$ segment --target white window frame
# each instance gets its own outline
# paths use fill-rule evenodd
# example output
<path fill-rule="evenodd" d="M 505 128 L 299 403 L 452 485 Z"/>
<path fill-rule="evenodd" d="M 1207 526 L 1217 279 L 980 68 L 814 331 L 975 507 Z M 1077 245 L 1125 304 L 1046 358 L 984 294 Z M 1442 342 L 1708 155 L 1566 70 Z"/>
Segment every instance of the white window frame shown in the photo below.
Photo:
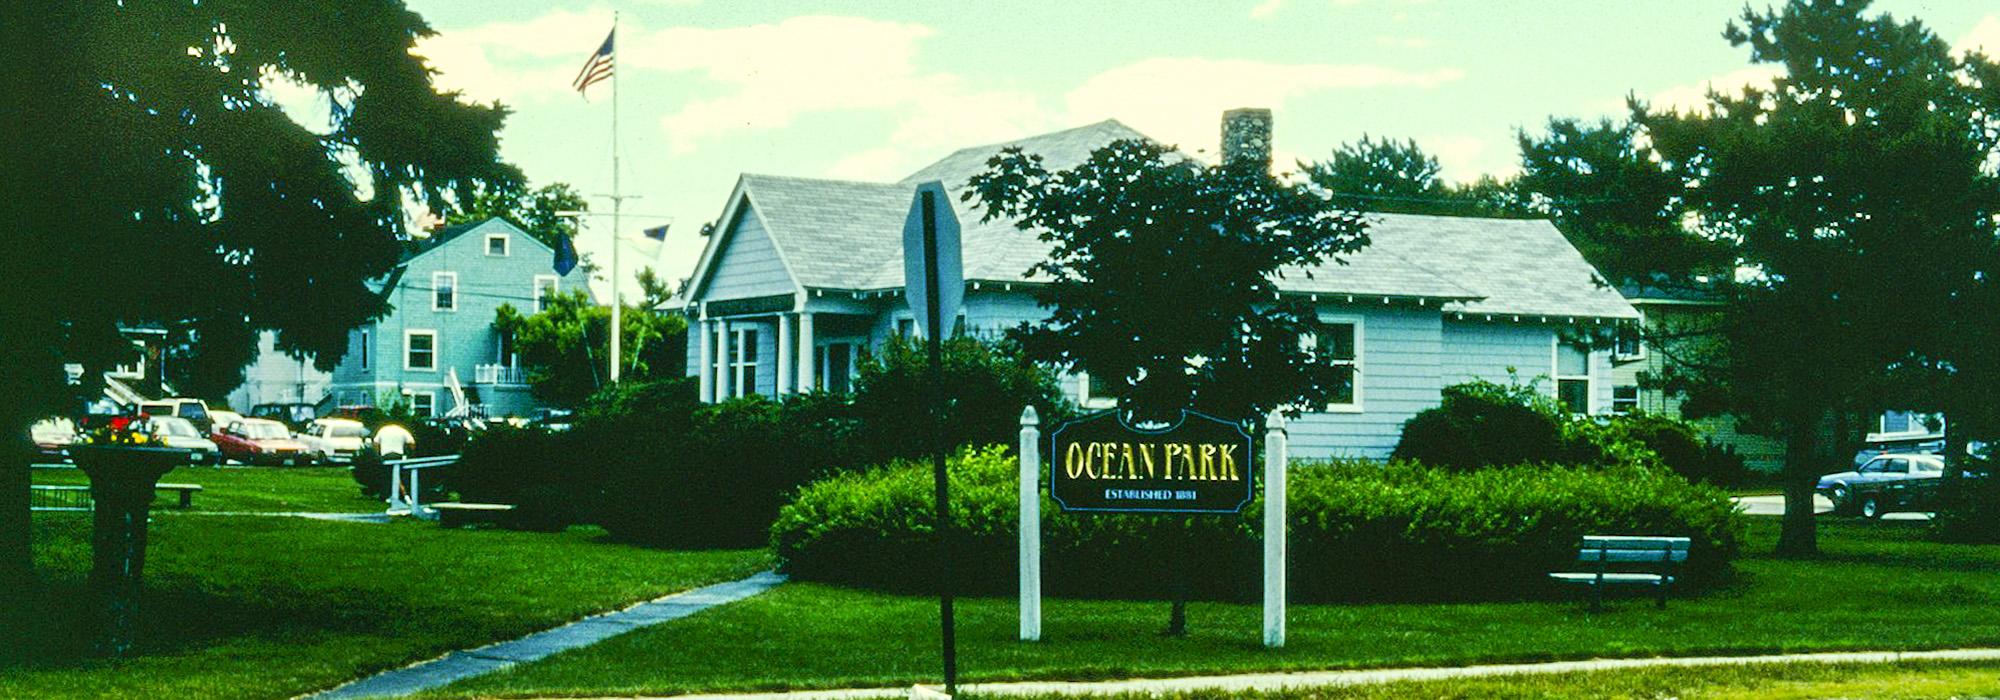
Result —
<path fill-rule="evenodd" d="M 434 329 L 405 329 L 404 335 L 402 359 L 404 371 L 438 371 L 439 361 L 441 354 L 441 342 L 438 332 Z M 425 335 L 431 339 L 431 367 L 417 367 L 410 364 L 411 346 L 411 339 L 418 335 Z"/>
<path fill-rule="evenodd" d="M 1647 349 L 1643 334 L 1645 321 L 1642 314 L 1641 319 L 1628 325 L 1620 325 L 1614 330 L 1613 347 L 1613 360 L 1620 362 L 1629 362 L 1643 360 L 1647 355 Z M 1632 333 L 1636 350 L 1630 353 L 1623 352 L 1620 346 L 1620 336 L 1627 332 Z"/>
<path fill-rule="evenodd" d="M 1624 415 L 1638 412 L 1643 389 L 1636 385 L 1614 385 L 1610 412 L 1615 415 Z M 1632 397 L 1629 401 L 1620 399 L 1617 394 L 1621 389 L 1631 389 Z M 1621 404 L 1625 406 L 1621 411 Z"/>
<path fill-rule="evenodd" d="M 561 277 L 554 275 L 536 275 L 533 279 L 530 297 L 532 306 L 531 313 L 539 313 L 546 309 L 542 295 L 545 281 L 550 300 L 560 293 L 560 287 Z"/>
<path fill-rule="evenodd" d="M 434 271 L 431 277 L 432 285 L 431 296 L 431 310 L 435 311 L 456 312 L 459 308 L 457 302 L 459 296 L 458 273 L 450 271 Z M 438 292 L 444 288 L 439 280 L 446 278 L 450 280 L 449 287 L 451 291 L 450 297 L 451 305 L 447 307 L 439 305 L 439 297 Z"/>
<path fill-rule="evenodd" d="M 1364 316 L 1345 314 L 1321 314 L 1318 320 L 1324 325 L 1352 325 L 1354 329 L 1354 359 L 1350 362 L 1338 364 L 1351 364 L 1353 368 L 1353 393 L 1351 402 L 1343 403 L 1330 402 L 1320 407 L 1318 412 L 1333 413 L 1361 413 L 1365 411 L 1363 388 L 1366 340 Z M 1311 333 L 1300 337 L 1301 344 L 1316 350 L 1318 339 Z"/>
<path fill-rule="evenodd" d="M 413 415 L 433 418 L 437 416 L 437 391 L 405 391 L 410 400 L 410 409 Z M 417 402 L 417 397 L 423 397 L 428 405 L 428 409 L 422 413 L 418 413 Z"/>
<path fill-rule="evenodd" d="M 760 329 L 746 324 L 745 326 L 731 328 L 731 344 L 728 368 L 731 385 L 735 390 L 731 395 L 738 397 L 748 396 L 757 392 L 755 372 L 760 357 L 755 354 Z M 746 383 L 746 369 L 750 370 L 751 375 Z"/>
<path fill-rule="evenodd" d="M 1560 405 L 1562 398 L 1561 387 L 1564 380 L 1575 381 L 1580 380 L 1586 382 L 1586 393 L 1585 410 L 1577 415 L 1597 415 L 1599 409 L 1597 391 L 1598 382 L 1596 356 L 1599 351 L 1587 345 L 1578 345 L 1584 351 L 1586 364 L 1586 375 L 1565 375 L 1560 373 L 1561 353 L 1564 342 L 1560 333 L 1552 334 L 1550 371 L 1548 376 L 1552 379 L 1552 395 Z"/>
<path fill-rule="evenodd" d="M 511 257 L 511 239 L 509 235 L 504 233 L 490 233 L 485 236 L 485 243 L 484 252 L 487 257 Z M 501 242 L 500 253 L 494 254 L 492 244 L 496 240 Z"/>
<path fill-rule="evenodd" d="M 1091 391 L 1091 378 L 1087 372 L 1080 370 L 1076 372 L 1077 384 L 1078 405 L 1084 409 L 1100 410 L 1116 408 L 1118 399 L 1114 396 L 1094 396 Z"/>

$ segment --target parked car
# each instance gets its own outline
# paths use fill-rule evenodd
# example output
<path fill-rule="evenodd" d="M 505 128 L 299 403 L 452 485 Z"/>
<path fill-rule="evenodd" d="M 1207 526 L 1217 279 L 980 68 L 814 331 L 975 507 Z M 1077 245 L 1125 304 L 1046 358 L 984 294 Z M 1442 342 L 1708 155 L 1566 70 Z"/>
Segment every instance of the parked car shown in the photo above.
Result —
<path fill-rule="evenodd" d="M 212 425 L 208 432 L 212 434 L 221 430 L 231 424 L 244 418 L 241 414 L 232 411 L 220 410 L 212 410 L 208 413 L 211 417 Z"/>
<path fill-rule="evenodd" d="M 250 417 L 274 420 L 302 430 L 316 418 L 316 410 L 313 404 L 301 403 L 269 403 L 253 406 Z"/>
<path fill-rule="evenodd" d="M 156 401 L 142 401 L 138 408 L 143 415 L 156 417 L 167 416 L 187 419 L 203 432 L 212 430 L 213 422 L 204 400 L 192 398 L 169 398 Z"/>
<path fill-rule="evenodd" d="M 267 419 L 247 418 L 232 423 L 213 437 L 223 458 L 248 464 L 273 465 L 289 462 L 295 464 L 309 464 L 311 459 L 303 444 L 293 438 L 290 431 L 281 423 Z"/>
<path fill-rule="evenodd" d="M 170 416 L 147 417 L 143 428 L 158 446 L 190 450 L 190 463 L 201 464 L 219 464 L 221 460 L 219 447 L 212 441 L 189 420 Z"/>
<path fill-rule="evenodd" d="M 1873 519 L 1891 511 L 1924 511 L 1934 509 L 1945 468 L 1943 459 L 1935 454 L 1906 453 L 1883 454 L 1873 457 L 1856 469 L 1822 476 L 1816 487 L 1817 492 L 1832 502 L 1835 514 L 1855 514 Z"/>
<path fill-rule="evenodd" d="M 75 442 L 78 432 L 75 423 L 67 418 L 56 417 L 39 421 L 31 426 L 30 435 L 36 446 L 39 458 L 48 460 L 61 461 L 68 459 L 68 448 Z"/>
<path fill-rule="evenodd" d="M 304 445 L 309 456 L 318 461 L 330 461 L 334 460 L 351 461 L 361 451 L 369 433 L 363 424 L 354 420 L 331 418 L 315 419 L 297 436 L 297 440 Z"/>

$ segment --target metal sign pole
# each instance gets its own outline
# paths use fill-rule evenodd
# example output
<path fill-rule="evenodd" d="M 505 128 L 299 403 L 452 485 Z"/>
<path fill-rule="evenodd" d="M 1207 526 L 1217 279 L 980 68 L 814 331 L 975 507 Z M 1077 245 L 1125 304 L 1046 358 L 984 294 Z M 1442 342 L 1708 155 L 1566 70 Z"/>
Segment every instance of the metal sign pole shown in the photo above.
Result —
<path fill-rule="evenodd" d="M 927 190 L 921 193 L 926 300 L 927 336 L 933 427 L 932 438 L 937 533 L 940 555 L 940 600 L 942 651 L 946 695 L 956 695 L 956 673 L 951 525 L 944 434 L 944 394 L 940 337 L 944 334 L 940 311 L 940 284 L 938 270 L 938 241 L 934 192 Z"/>

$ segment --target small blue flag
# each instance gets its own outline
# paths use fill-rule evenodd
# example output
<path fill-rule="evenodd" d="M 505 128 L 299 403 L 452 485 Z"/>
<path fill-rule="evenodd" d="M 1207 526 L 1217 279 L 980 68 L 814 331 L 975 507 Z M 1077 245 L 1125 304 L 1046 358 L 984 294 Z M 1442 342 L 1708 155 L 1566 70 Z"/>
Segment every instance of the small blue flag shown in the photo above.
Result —
<path fill-rule="evenodd" d="M 568 275 L 578 264 L 578 255 L 571 238 L 566 236 L 561 238 L 558 245 L 554 251 L 553 262 L 553 269 L 559 275 Z"/>
<path fill-rule="evenodd" d="M 663 242 L 668 232 L 669 225 L 661 225 L 661 226 L 643 229 L 643 235 L 647 238 L 659 242 Z"/>

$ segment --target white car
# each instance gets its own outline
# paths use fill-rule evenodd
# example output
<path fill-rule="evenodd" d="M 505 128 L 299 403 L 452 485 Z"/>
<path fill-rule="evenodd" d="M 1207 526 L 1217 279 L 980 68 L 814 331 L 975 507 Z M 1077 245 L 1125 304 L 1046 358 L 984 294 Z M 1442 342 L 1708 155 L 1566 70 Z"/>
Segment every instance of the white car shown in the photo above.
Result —
<path fill-rule="evenodd" d="M 77 431 L 74 422 L 67 418 L 56 417 L 39 421 L 31 426 L 30 435 L 37 448 L 39 459 L 60 460 L 67 459 L 67 449 L 76 441 Z"/>
<path fill-rule="evenodd" d="M 220 432 L 231 424 L 240 421 L 244 418 L 241 414 L 232 411 L 218 410 L 211 410 L 209 414 L 212 420 L 213 425 L 210 431 L 211 434 Z"/>
<path fill-rule="evenodd" d="M 220 464 L 219 448 L 188 419 L 168 416 L 157 416 L 146 419 L 146 431 L 158 445 L 170 448 L 190 450 L 190 462 L 200 464 Z"/>
<path fill-rule="evenodd" d="M 363 448 L 368 432 L 363 424 L 354 420 L 334 418 L 321 418 L 311 422 L 305 430 L 297 435 L 297 439 L 305 446 L 306 452 L 318 461 L 329 461 L 338 460 L 351 461 Z"/>

